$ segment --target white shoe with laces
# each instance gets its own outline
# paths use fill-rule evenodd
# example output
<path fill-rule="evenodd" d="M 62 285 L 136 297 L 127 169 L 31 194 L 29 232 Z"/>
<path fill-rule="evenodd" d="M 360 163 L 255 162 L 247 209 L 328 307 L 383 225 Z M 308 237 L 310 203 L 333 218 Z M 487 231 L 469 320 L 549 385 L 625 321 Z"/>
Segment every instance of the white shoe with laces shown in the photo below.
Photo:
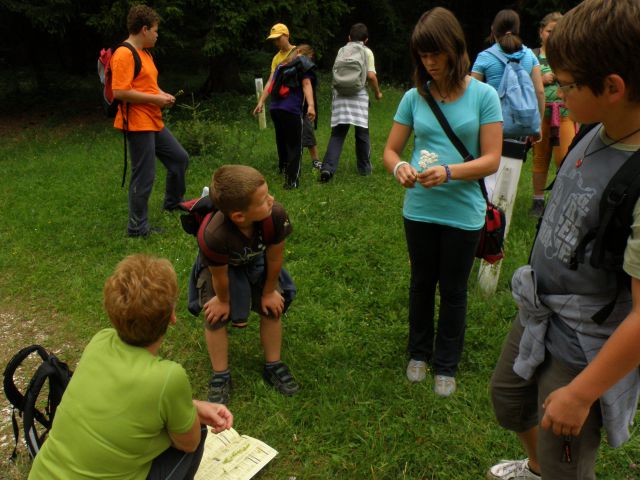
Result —
<path fill-rule="evenodd" d="M 454 377 L 441 375 L 436 375 L 435 378 L 434 388 L 434 392 L 439 396 L 444 397 L 448 397 L 454 393 L 456 389 L 456 381 Z"/>
<path fill-rule="evenodd" d="M 529 462 L 528 458 L 523 460 L 504 460 L 490 468 L 487 474 L 487 479 L 512 480 L 541 480 L 541 476 L 532 472 L 529 467 Z"/>
<path fill-rule="evenodd" d="M 426 378 L 427 365 L 426 362 L 417 360 L 411 359 L 408 364 L 406 372 L 406 375 L 409 381 L 413 383 L 418 383 L 424 381 Z"/>

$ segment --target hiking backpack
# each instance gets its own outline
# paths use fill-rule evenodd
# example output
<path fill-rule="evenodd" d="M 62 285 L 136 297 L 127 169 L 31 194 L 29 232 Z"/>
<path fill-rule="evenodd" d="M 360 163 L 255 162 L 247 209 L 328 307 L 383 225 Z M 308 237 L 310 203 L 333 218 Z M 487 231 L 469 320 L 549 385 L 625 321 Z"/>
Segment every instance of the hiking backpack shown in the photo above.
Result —
<path fill-rule="evenodd" d="M 202 308 L 199 301 L 199 295 L 197 283 L 202 270 L 206 268 L 200 260 L 200 252 L 208 259 L 215 262 L 226 261 L 226 258 L 222 258 L 219 254 L 210 249 L 205 240 L 204 235 L 206 227 L 218 210 L 213 204 L 211 200 L 207 195 L 180 203 L 179 208 L 185 212 L 181 217 L 181 221 L 184 231 L 190 234 L 196 236 L 199 248 L 199 253 L 196 257 L 190 273 L 188 287 L 188 309 L 194 316 L 198 316 Z M 261 226 L 263 241 L 267 244 L 272 243 L 275 237 L 273 219 L 271 214 L 261 222 Z"/>
<path fill-rule="evenodd" d="M 19 436 L 19 429 L 15 411 L 22 417 L 24 439 L 30 456 L 34 458 L 39 451 L 52 425 L 55 414 L 64 392 L 71 378 L 72 374 L 67 364 L 61 361 L 54 355 L 39 345 L 31 345 L 20 350 L 9 362 L 5 368 L 3 376 L 3 385 L 5 394 L 12 407 L 12 422 L 15 444 L 11 458 L 15 460 Z M 32 353 L 37 353 L 41 361 L 23 394 L 16 385 L 14 377 L 17 369 Z M 38 407 L 44 402 L 38 398 L 46 383 L 48 387 L 48 394 L 43 412 Z"/>
<path fill-rule="evenodd" d="M 141 59 L 136 49 L 129 42 L 123 42 L 112 48 L 102 49 L 97 62 L 97 69 L 103 92 L 102 102 L 104 111 L 106 116 L 111 118 L 115 117 L 121 102 L 113 97 L 112 82 L 112 73 L 110 63 L 112 56 L 119 47 L 124 47 L 130 50 L 133 56 L 134 62 L 134 72 L 133 79 L 137 78 L 141 70 L 142 66 Z"/>
<path fill-rule="evenodd" d="M 531 77 L 520 64 L 518 60 L 508 58 L 500 49 L 497 44 L 486 50 L 503 63 L 505 67 L 498 90 L 503 117 L 503 134 L 505 138 L 515 138 L 540 134 L 541 128 L 541 121 L 537 98 Z"/>
<path fill-rule="evenodd" d="M 610 303 L 606 305 L 592 316 L 592 320 L 597 324 L 601 324 L 606 320 L 613 310 L 619 293 L 625 288 L 631 290 L 630 276 L 623 270 L 624 252 L 631 233 L 631 226 L 633 222 L 633 210 L 640 196 L 640 149 L 628 158 L 611 178 L 604 189 L 599 204 L 599 220 L 597 226 L 587 231 L 579 241 L 569 260 L 569 268 L 576 271 L 580 264 L 588 261 L 593 268 L 600 269 L 617 273 L 616 295 Z M 582 125 L 580 131 L 576 134 L 562 163 L 566 160 L 568 154 L 579 142 L 588 133 L 599 124 Z M 593 242 L 590 258 L 586 259 L 586 246 Z M 554 186 L 555 180 L 545 189 L 549 190 Z M 538 222 L 537 236 L 542 218 Z"/>
<path fill-rule="evenodd" d="M 349 42 L 338 51 L 333 67 L 332 87 L 341 95 L 349 96 L 354 95 L 361 91 L 366 86 L 368 66 L 366 50 L 363 44 L 359 42 Z"/>
<path fill-rule="evenodd" d="M 124 47 L 130 50 L 133 56 L 134 64 L 134 70 L 133 81 L 139 74 L 142 67 L 141 59 L 135 47 L 126 41 L 111 48 L 101 50 L 97 63 L 98 74 L 103 87 L 103 99 L 102 97 L 103 108 L 107 117 L 114 118 L 119 108 L 124 103 L 113 98 L 112 81 L 112 73 L 110 63 L 112 56 L 118 48 Z M 124 187 L 127 169 L 127 156 L 126 133 L 128 130 L 128 105 L 127 103 L 125 109 L 122 113 L 123 121 L 123 143 L 124 157 L 123 174 L 121 187 Z"/>

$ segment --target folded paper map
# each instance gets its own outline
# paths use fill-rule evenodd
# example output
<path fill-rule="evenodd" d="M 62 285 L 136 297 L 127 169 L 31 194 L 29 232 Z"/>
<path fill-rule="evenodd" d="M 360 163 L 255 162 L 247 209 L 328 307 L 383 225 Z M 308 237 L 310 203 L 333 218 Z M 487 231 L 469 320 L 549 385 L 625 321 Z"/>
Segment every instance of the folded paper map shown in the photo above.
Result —
<path fill-rule="evenodd" d="M 233 428 L 217 434 L 209 433 L 205 441 L 204 451 L 198 472 L 195 476 L 195 480 L 249 480 L 277 455 L 277 451 L 260 440 L 244 435 L 240 435 Z"/>

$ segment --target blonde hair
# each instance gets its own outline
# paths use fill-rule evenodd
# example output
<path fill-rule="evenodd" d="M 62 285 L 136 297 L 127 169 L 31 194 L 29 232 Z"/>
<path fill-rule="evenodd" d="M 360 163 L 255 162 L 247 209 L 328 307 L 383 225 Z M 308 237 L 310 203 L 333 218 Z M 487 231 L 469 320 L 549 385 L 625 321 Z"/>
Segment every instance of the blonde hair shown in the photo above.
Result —
<path fill-rule="evenodd" d="M 309 59 L 313 59 L 315 56 L 315 52 L 313 48 L 308 44 L 302 44 L 298 46 L 297 47 L 297 55 L 303 55 L 309 58 Z"/>
<path fill-rule="evenodd" d="M 176 273 L 171 263 L 166 259 L 158 258 L 143 254 L 136 254 L 127 257 L 118 263 L 112 275 L 106 279 L 103 291 L 105 309 L 120 338 L 127 344 L 144 347 L 152 344 L 165 334 L 175 309 L 178 293 Z"/>
<path fill-rule="evenodd" d="M 213 175 L 211 180 L 209 196 L 215 206 L 220 210 L 227 215 L 235 211 L 246 211 L 251 204 L 254 192 L 261 186 L 266 183 L 265 179 L 261 173 L 252 167 L 241 165 L 224 165 L 216 170 Z"/>

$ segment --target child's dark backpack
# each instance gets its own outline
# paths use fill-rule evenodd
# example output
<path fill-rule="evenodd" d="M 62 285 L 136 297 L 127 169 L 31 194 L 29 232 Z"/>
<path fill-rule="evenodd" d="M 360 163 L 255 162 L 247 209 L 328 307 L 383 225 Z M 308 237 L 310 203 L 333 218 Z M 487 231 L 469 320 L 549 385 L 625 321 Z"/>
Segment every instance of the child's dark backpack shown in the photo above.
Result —
<path fill-rule="evenodd" d="M 15 460 L 19 436 L 19 429 L 16 411 L 22 418 L 24 439 L 30 456 L 34 458 L 39 451 L 52 425 L 55 414 L 64 392 L 71 378 L 72 374 L 67 364 L 61 361 L 54 355 L 39 345 L 32 345 L 21 350 L 10 360 L 5 369 L 3 376 L 3 385 L 5 394 L 12 406 L 12 423 L 15 442 L 15 446 L 11 458 Z M 41 361 L 23 394 L 16 385 L 14 377 L 17 369 L 32 353 L 37 353 Z M 44 386 L 48 390 L 46 402 L 39 398 Z M 44 409 L 40 410 L 40 406 L 44 404 Z"/>
<path fill-rule="evenodd" d="M 200 254 L 204 255 L 210 261 L 217 262 L 221 260 L 219 254 L 211 250 L 207 244 L 204 237 L 206 227 L 217 211 L 211 200 L 207 195 L 202 197 L 186 201 L 179 204 L 179 208 L 187 213 L 181 215 L 181 222 L 184 230 L 191 235 L 196 236 L 199 248 L 199 252 L 192 267 L 188 287 L 188 309 L 194 316 L 198 316 L 202 308 L 200 304 L 197 282 L 201 272 L 205 267 L 200 260 Z M 261 222 L 262 233 L 265 244 L 271 244 L 275 237 L 273 219 L 271 214 Z"/>

